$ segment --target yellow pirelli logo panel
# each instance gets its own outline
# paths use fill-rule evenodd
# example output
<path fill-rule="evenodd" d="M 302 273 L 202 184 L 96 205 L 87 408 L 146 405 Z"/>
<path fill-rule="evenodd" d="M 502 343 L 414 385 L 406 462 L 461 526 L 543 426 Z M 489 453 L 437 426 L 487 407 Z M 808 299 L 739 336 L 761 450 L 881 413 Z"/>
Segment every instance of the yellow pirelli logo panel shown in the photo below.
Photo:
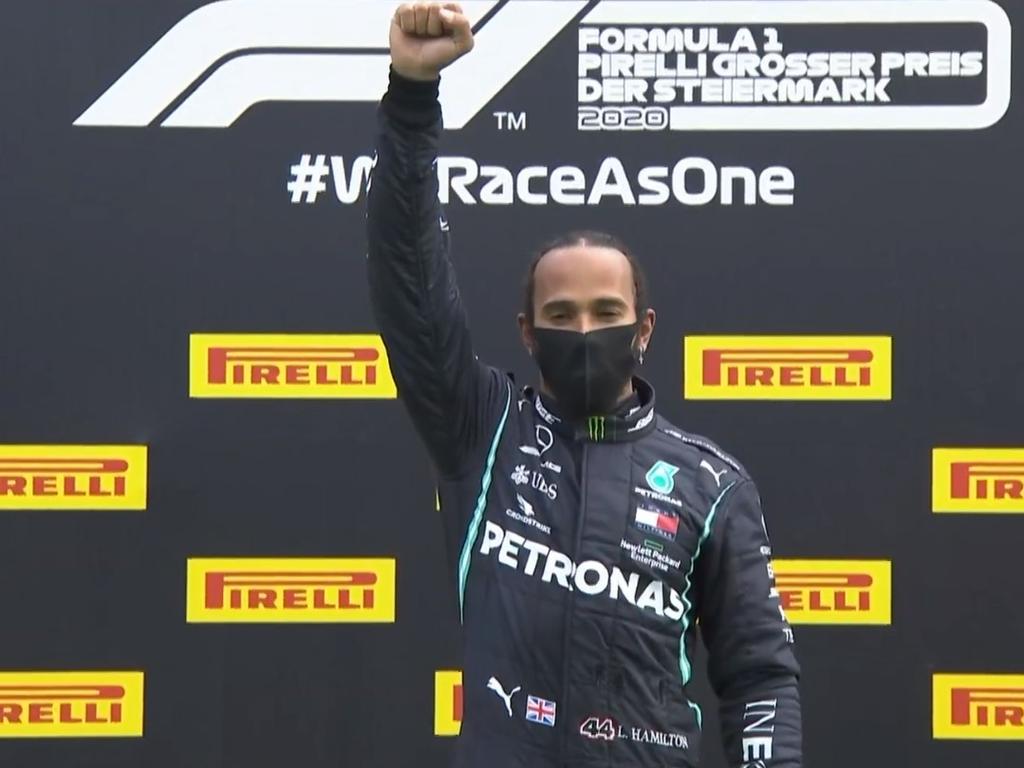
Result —
<path fill-rule="evenodd" d="M 891 337 L 873 336 L 687 336 L 684 340 L 684 395 L 686 399 L 753 400 L 890 400 L 892 396 Z"/>
<path fill-rule="evenodd" d="M 988 740 L 1024 740 L 1024 675 L 1002 674 L 941 674 L 933 674 L 933 738 L 938 739 Z"/>
<path fill-rule="evenodd" d="M 393 558 L 189 558 L 187 565 L 187 621 L 191 623 L 390 623 L 395 621 L 396 566 Z"/>
<path fill-rule="evenodd" d="M 933 511 L 937 513 L 996 514 L 1024 514 L 1024 448 L 934 448 L 932 458 L 932 489 Z"/>
<path fill-rule="evenodd" d="M 145 510 L 147 503 L 147 447 L 143 445 L 16 445 L 0 445 L 0 510 Z"/>
<path fill-rule="evenodd" d="M 190 397 L 197 398 L 344 398 L 366 399 L 395 398 L 397 393 L 382 340 L 377 334 L 331 335 L 253 334 L 191 334 L 190 339 Z"/>
<path fill-rule="evenodd" d="M 70 671 L 66 672 L 0 672 L 0 738 L 109 737 L 139 737 L 143 735 L 144 672 Z"/>
<path fill-rule="evenodd" d="M 782 606 L 790 623 L 794 625 L 887 625 L 891 624 L 892 586 L 891 561 L 877 560 L 774 560 L 773 566 L 777 588 Z"/>
<path fill-rule="evenodd" d="M 462 671 L 441 670 L 435 672 L 435 681 L 434 734 L 440 736 L 457 736 L 460 732 L 463 713 L 463 700 Z"/>

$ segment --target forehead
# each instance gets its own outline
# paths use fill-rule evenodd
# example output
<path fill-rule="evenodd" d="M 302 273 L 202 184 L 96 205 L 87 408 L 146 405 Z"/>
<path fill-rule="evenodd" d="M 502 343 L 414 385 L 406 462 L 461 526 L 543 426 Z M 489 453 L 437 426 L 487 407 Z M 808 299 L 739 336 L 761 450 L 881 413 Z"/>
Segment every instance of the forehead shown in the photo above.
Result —
<path fill-rule="evenodd" d="M 554 249 L 544 254 L 537 265 L 534 277 L 534 298 L 536 306 L 540 307 L 548 301 L 557 300 L 585 301 L 600 296 L 617 296 L 631 304 L 634 296 L 632 268 L 625 255 L 617 249 L 600 246 L 578 245 Z"/>

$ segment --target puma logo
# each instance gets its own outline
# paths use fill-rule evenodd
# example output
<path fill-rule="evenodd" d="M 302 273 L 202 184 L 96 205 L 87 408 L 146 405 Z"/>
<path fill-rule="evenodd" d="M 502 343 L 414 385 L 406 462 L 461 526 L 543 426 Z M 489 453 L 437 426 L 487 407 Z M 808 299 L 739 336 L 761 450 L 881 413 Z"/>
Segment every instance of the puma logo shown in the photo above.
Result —
<path fill-rule="evenodd" d="M 522 689 L 519 685 L 510 692 L 506 694 L 502 685 L 495 677 L 491 677 L 488 682 L 487 688 L 495 692 L 503 701 L 510 718 L 513 716 L 511 702 L 513 696 Z"/>
<path fill-rule="evenodd" d="M 725 474 L 728 470 L 724 469 L 716 473 L 714 469 L 707 460 L 702 460 L 699 467 L 706 469 L 715 479 L 717 487 L 721 487 L 721 476 Z"/>

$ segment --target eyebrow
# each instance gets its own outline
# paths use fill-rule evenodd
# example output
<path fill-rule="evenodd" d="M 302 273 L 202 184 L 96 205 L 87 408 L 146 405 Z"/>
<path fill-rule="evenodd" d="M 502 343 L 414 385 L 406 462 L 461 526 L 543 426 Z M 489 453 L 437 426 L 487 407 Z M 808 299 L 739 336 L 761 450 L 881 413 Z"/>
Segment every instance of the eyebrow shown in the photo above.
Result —
<path fill-rule="evenodd" d="M 627 302 L 618 297 L 601 297 L 593 302 L 594 305 L 599 308 L 627 308 L 628 306 Z"/>
<path fill-rule="evenodd" d="M 557 299 L 545 303 L 541 308 L 541 312 L 554 312 L 562 310 L 575 310 L 578 306 L 576 302 L 566 299 Z M 591 302 L 592 306 L 598 309 L 611 308 L 628 308 L 628 304 L 622 299 L 618 297 L 600 297 Z"/>

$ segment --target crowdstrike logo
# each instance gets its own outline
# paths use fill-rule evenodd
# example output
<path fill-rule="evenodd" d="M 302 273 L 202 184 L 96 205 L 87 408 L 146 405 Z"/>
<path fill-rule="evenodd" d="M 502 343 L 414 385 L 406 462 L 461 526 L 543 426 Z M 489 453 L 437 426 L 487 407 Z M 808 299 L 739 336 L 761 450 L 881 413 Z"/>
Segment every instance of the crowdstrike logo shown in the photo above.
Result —
<path fill-rule="evenodd" d="M 463 4 L 483 54 L 462 58 L 446 70 L 441 92 L 446 129 L 462 129 L 543 50 L 577 18 L 577 68 L 560 73 L 578 85 L 578 131 L 717 130 L 893 130 L 980 129 L 996 123 L 1005 113 L 1010 100 L 1011 26 L 1005 12 L 992 0 L 832 0 L 826 3 L 786 0 L 764 3 L 721 1 L 641 2 L 634 0 L 466 0 Z M 387 85 L 387 29 L 395 4 L 376 0 L 220 0 L 198 8 L 177 22 L 74 121 L 81 126 L 229 127 L 254 104 L 277 101 L 376 102 Z M 945 51 L 919 52 L 911 36 L 887 49 L 888 36 L 944 25 L 984 25 L 987 50 L 971 50 L 966 40 Z M 946 94 L 952 101 L 932 103 L 905 98 L 923 78 L 984 78 L 981 104 Z M 828 50 L 828 34 L 801 50 L 792 31 L 800 27 L 811 30 L 844 27 L 859 35 L 851 50 Z M 525 126 L 525 112 L 504 112 L 498 126 Z"/>
<path fill-rule="evenodd" d="M 682 596 L 674 589 L 658 580 L 652 580 L 641 588 L 639 573 L 626 573 L 616 566 L 608 566 L 598 561 L 586 560 L 575 564 L 570 557 L 545 545 L 504 529 L 493 521 L 487 521 L 480 552 L 484 556 L 497 552 L 497 561 L 502 565 L 570 591 L 577 591 L 585 595 L 604 595 L 613 600 L 623 599 L 642 610 L 650 611 L 658 616 L 675 622 L 681 620 L 685 610 Z"/>
<path fill-rule="evenodd" d="M 534 528 L 546 535 L 551 535 L 551 527 L 536 520 L 536 513 L 532 505 L 518 493 L 516 495 L 518 507 L 522 511 L 518 512 L 511 509 L 506 509 L 506 515 L 511 518 L 519 522 Z"/>
<path fill-rule="evenodd" d="M 533 506 L 520 495 L 516 493 L 517 503 L 524 514 L 531 517 L 535 516 L 535 512 Z"/>

